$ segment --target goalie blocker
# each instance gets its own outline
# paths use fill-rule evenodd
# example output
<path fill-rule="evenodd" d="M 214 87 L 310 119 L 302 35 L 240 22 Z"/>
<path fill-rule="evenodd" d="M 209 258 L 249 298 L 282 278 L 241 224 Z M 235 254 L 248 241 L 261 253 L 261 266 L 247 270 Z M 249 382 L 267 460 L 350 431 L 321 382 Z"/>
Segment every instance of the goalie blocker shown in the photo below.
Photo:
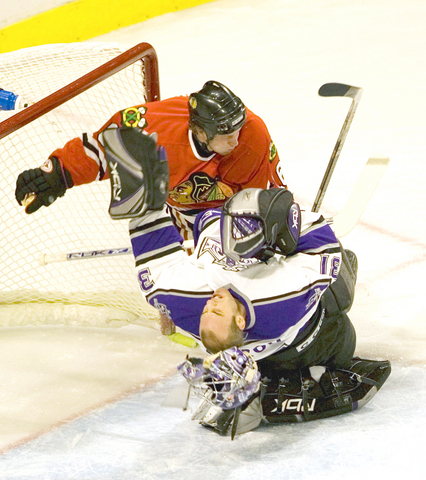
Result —
<path fill-rule="evenodd" d="M 148 210 L 162 210 L 168 196 L 169 178 L 168 164 L 164 147 L 157 147 L 154 138 L 142 133 L 137 129 L 123 127 L 105 130 L 102 135 L 104 143 L 105 152 L 111 185 L 111 197 L 109 213 L 113 219 L 133 218 L 144 214 Z"/>

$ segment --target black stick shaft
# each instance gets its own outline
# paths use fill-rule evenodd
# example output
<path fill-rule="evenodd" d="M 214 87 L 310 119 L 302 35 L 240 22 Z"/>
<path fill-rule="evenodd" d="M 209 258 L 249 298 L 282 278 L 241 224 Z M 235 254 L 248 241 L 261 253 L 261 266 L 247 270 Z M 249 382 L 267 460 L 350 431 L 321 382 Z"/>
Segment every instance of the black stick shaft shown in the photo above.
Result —
<path fill-rule="evenodd" d="M 352 102 L 336 143 L 316 197 L 312 208 L 312 212 L 318 212 L 320 208 L 338 159 L 359 103 L 362 93 L 362 89 L 360 88 L 347 85 L 335 83 L 330 83 L 322 86 L 318 92 L 320 96 L 342 96 L 352 98 Z"/>

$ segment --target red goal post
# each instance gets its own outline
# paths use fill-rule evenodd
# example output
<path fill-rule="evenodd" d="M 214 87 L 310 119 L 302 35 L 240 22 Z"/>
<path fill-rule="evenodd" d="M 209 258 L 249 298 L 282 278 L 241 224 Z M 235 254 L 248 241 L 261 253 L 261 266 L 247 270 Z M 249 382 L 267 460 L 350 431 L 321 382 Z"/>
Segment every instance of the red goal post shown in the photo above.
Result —
<path fill-rule="evenodd" d="M 71 139 L 97 130 L 117 111 L 160 98 L 157 54 L 149 43 L 142 43 L 132 48 L 114 43 L 80 43 L 46 45 L 24 49 L 0 55 L 0 87 L 22 96 L 31 106 L 19 111 L 0 111 L 0 145 L 1 171 L 0 220 L 2 225 L 0 266 L 2 274 L 2 286 L 0 290 L 0 327 L 30 324 L 67 324 L 105 326 L 133 323 L 146 324 L 157 318 L 157 312 L 145 302 L 139 290 L 132 255 L 52 264 L 41 266 L 38 260 L 41 254 L 105 249 L 130 245 L 127 221 L 112 221 L 107 212 L 110 198 L 109 182 L 99 182 L 72 189 L 48 208 L 43 208 L 31 215 L 26 215 L 14 198 L 16 178 L 23 170 L 40 166 L 51 152 Z"/>

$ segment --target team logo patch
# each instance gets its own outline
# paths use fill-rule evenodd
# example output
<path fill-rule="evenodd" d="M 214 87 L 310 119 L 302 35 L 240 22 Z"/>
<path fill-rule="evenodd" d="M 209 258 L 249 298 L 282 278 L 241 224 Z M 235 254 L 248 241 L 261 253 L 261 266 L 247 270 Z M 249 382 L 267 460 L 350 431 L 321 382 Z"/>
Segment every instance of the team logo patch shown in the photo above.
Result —
<path fill-rule="evenodd" d="M 210 238 L 204 238 L 198 250 L 197 259 L 204 255 L 210 256 L 213 264 L 220 266 L 223 270 L 227 271 L 231 271 L 238 272 L 242 270 L 246 269 L 251 265 L 256 264 L 261 262 L 256 259 L 252 258 L 246 259 L 242 259 L 237 262 L 227 257 L 222 251 L 221 245 L 220 241 Z"/>
<path fill-rule="evenodd" d="M 269 151 L 269 161 L 272 163 L 275 158 L 276 158 L 277 154 L 277 150 L 275 145 L 273 141 L 270 142 Z"/>
<path fill-rule="evenodd" d="M 189 204 L 213 201 L 223 201 L 232 196 L 234 192 L 231 187 L 218 180 L 214 179 L 204 172 L 191 174 L 190 178 L 184 182 L 183 182 L 170 191 L 170 197 L 179 204 Z"/>
<path fill-rule="evenodd" d="M 142 107 L 136 108 L 138 107 L 131 107 L 126 109 L 121 112 L 122 118 L 122 125 L 129 127 L 136 127 L 143 128 L 147 126 L 146 120 L 143 116 L 146 112 L 146 108 Z"/>

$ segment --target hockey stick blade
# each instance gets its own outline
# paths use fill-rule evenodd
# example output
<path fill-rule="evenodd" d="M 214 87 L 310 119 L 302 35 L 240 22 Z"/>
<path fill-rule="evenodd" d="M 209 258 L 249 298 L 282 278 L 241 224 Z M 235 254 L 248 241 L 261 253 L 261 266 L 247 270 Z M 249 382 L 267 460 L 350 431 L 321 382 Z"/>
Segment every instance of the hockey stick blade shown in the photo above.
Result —
<path fill-rule="evenodd" d="M 362 88 L 338 83 L 326 83 L 319 90 L 319 95 L 325 97 L 332 97 L 336 96 L 352 98 L 352 102 L 336 143 L 323 178 L 315 199 L 312 209 L 313 212 L 318 212 L 322 203 L 324 197 L 332 176 L 335 167 L 356 111 L 362 95 Z"/>
<path fill-rule="evenodd" d="M 185 346 L 191 348 L 197 348 L 199 345 L 197 341 L 193 338 L 191 337 L 178 332 L 176 332 L 172 334 L 167 336 L 168 338 L 174 342 Z"/>
<path fill-rule="evenodd" d="M 390 160 L 388 157 L 370 157 L 360 175 L 343 210 L 333 217 L 332 223 L 332 227 L 335 233 L 338 238 L 345 236 L 353 229 L 358 222 L 378 185 L 389 164 Z"/>
<path fill-rule="evenodd" d="M 352 97 L 356 96 L 361 89 L 358 87 L 353 86 L 339 83 L 328 83 L 321 86 L 318 92 L 319 95 L 323 97 L 337 97 L 335 96 L 344 97 Z"/>

